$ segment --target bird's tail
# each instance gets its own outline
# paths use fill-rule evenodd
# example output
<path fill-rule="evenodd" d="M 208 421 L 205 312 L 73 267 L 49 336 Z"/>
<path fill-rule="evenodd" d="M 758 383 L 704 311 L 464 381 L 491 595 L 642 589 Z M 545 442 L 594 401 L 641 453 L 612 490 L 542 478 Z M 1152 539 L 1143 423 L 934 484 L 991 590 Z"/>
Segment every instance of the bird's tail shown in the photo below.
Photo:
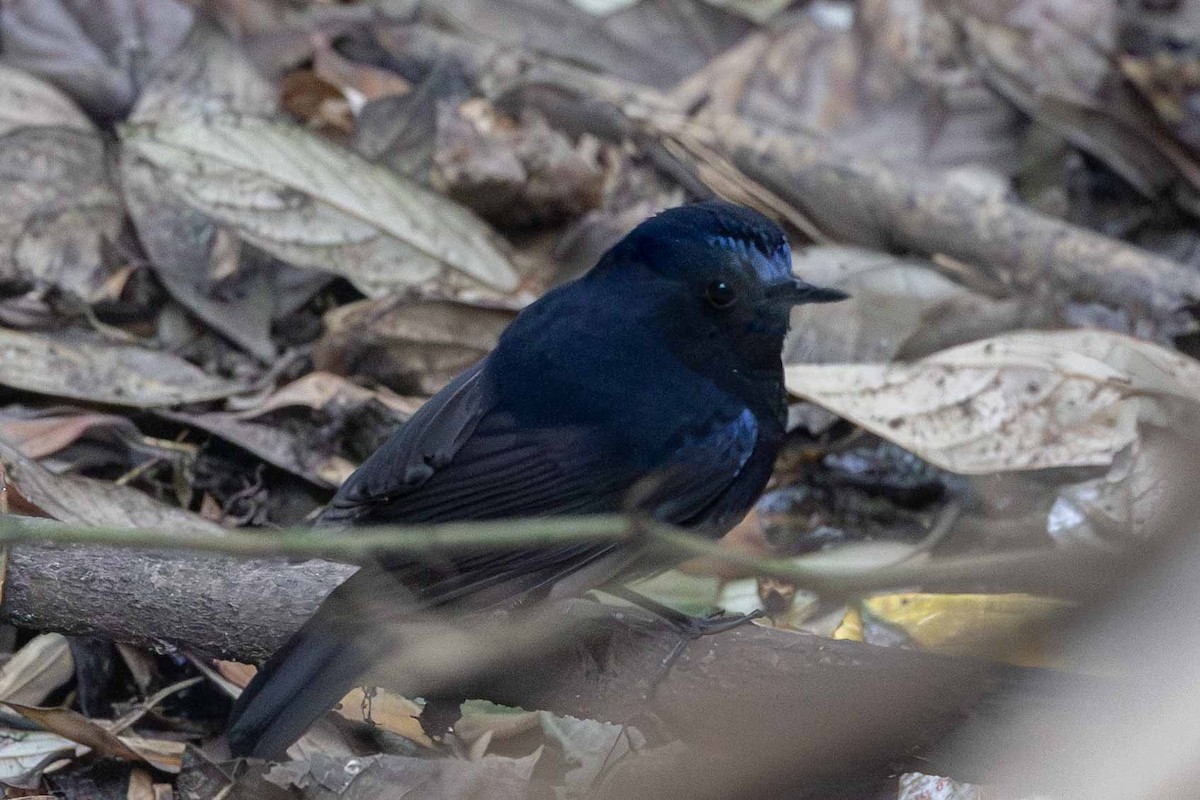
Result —
<path fill-rule="evenodd" d="M 318 613 L 262 666 L 236 702 L 228 731 L 228 740 L 233 755 L 273 759 L 282 758 L 285 750 L 303 734 L 305 730 L 356 685 L 371 664 L 367 648 L 363 647 L 361 637 L 344 630 L 336 630 L 329 617 Z"/>

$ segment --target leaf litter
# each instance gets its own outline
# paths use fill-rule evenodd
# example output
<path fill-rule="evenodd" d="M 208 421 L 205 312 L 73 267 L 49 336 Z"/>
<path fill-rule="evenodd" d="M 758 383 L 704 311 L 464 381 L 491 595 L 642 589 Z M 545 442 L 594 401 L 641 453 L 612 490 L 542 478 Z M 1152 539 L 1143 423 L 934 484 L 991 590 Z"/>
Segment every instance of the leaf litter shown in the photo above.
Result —
<path fill-rule="evenodd" d="M 1169 527 L 1180 475 L 1193 474 L 1199 375 L 1188 294 L 1200 257 L 1194 226 L 1198 177 L 1189 65 L 1175 45 L 1194 32 L 1180 11 L 1125 11 L 1099 0 L 1065 15 L 1063 3 L 1011 0 L 996 8 L 875 1 L 856 4 L 596 2 L 450 3 L 441 22 L 471 20 L 469 39 L 389 4 L 278 5 L 262 0 L 205 4 L 202 13 L 173 0 L 76 4 L 54 0 L 5 6 L 0 67 L 0 434 L 13 510 L 94 526 L 148 526 L 219 536 L 225 525 L 279 526 L 301 521 L 428 396 L 488 352 L 514 314 L 543 288 L 577 275 L 620 235 L 655 210 L 714 192 L 768 210 L 789 224 L 797 275 L 850 291 L 848 303 L 796 309 L 784 355 L 795 424 L 767 497 L 727 544 L 745 554 L 792 558 L 831 575 L 1035 545 L 1120 551 Z M 116 773 L 126 797 L 212 797 L 234 786 L 246 796 L 371 797 L 583 795 L 668 753 L 620 727 L 517 709 L 466 707 L 461 758 L 430 757 L 407 699 L 381 696 L 373 735 L 363 737 L 360 696 L 342 703 L 351 732 L 327 721 L 305 738 L 294 762 L 239 774 L 202 754 L 219 731 L 233 685 L 203 659 L 143 652 L 97 692 L 134 719 L 128 732 L 82 715 L 68 639 L 48 632 L 9 647 L 0 696 L 41 721 L 37 731 L 0 716 L 0 781 L 31 791 L 84 784 L 104 753 L 131 760 Z M 1056 598 L 906 594 L 864 600 L 868 641 L 986 654 L 1015 611 L 1058 607 Z M 765 625 L 830 634 L 851 616 L 801 588 L 695 563 L 646 585 L 653 595 L 694 612 L 771 606 Z M 943 201 L 956 210 L 954 237 L 915 239 L 904 214 Z M 802 183 L 814 149 L 779 149 L 757 135 L 821 144 L 831 188 Z M 866 159 L 888 165 L 873 193 L 848 180 Z M 945 640 L 917 628 L 931 607 L 947 621 Z M 144 707 L 148 695 L 199 674 L 210 677 Z M 691 125 L 717 125 L 721 137 L 688 138 Z M 1013 212 L 1041 233 L 1017 236 Z"/>

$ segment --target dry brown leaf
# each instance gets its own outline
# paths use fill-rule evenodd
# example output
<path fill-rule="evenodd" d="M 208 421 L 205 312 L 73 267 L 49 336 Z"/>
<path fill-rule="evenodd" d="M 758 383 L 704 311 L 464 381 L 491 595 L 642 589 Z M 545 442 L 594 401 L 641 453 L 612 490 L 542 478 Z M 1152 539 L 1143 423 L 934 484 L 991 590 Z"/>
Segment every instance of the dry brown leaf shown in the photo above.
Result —
<path fill-rule="evenodd" d="M 281 96 L 284 109 L 298 120 L 317 130 L 330 135 L 348 135 L 354 132 L 354 117 L 351 107 L 337 86 L 324 79 L 312 70 L 298 70 L 287 75 L 281 83 Z"/>
<path fill-rule="evenodd" d="M 1200 363 L 1154 344 L 1102 331 L 1019 332 L 950 349 L 913 363 L 846 365 L 792 365 L 785 370 L 788 390 L 850 420 L 948 470 L 971 474 L 1068 466 L 1109 465 L 1116 454 L 1138 440 L 1138 422 L 1166 425 L 1194 436 L 1200 414 Z"/>
<path fill-rule="evenodd" d="M 939 5 L 909 0 L 865 0 L 854 7 L 825 4 L 785 18 L 770 31 L 749 36 L 680 85 L 672 95 L 686 107 L 706 98 L 703 113 L 735 114 L 746 120 L 792 130 L 824 133 L 838 150 L 898 164 L 943 169 L 970 165 L 1009 175 L 1019 166 L 1020 118 L 1013 107 L 986 85 L 981 71 L 963 54 L 951 22 Z"/>
<path fill-rule="evenodd" d="M 412 85 L 400 75 L 389 70 L 347 60 L 331 47 L 326 37 L 321 37 L 317 39 L 313 68 L 318 77 L 338 89 L 356 116 L 366 102 L 407 94 L 412 90 Z"/>
<path fill-rule="evenodd" d="M 163 529 L 199 535 L 223 535 L 224 529 L 195 514 L 161 503 L 131 487 L 83 477 L 53 474 L 6 443 L 0 440 L 0 463 L 4 464 L 11 482 L 28 500 L 62 523 L 103 527 L 141 527 Z"/>
<path fill-rule="evenodd" d="M 438 300 L 409 301 L 399 297 L 350 303 L 325 315 L 326 332 L 316 344 L 313 357 L 317 368 L 341 374 L 369 377 L 403 393 L 433 394 L 460 372 L 478 361 L 494 347 L 501 333 L 516 315 L 513 311 Z"/>
<path fill-rule="evenodd" d="M 159 179 L 193 208 L 232 228 L 241 238 L 294 265 L 344 275 L 366 294 L 378 295 L 417 287 L 506 294 L 517 290 L 518 278 L 494 234 L 471 213 L 451 202 L 296 127 L 247 116 L 222 114 L 172 123 L 127 126 L 122 130 L 126 158 L 136 158 L 153 167 Z"/>
<path fill-rule="evenodd" d="M 598 141 L 586 136 L 576 145 L 562 133 L 551 128 L 542 117 L 530 112 L 517 119 L 508 117 L 486 100 L 474 97 L 460 104 L 442 103 L 437 108 L 437 135 L 432 183 L 451 198 L 466 205 L 491 222 L 505 228 L 535 228 L 557 224 L 599 207 L 604 198 L 607 177 Z"/>
<path fill-rule="evenodd" d="M 4 705 L 14 710 L 49 731 L 93 750 L 102 756 L 134 761 L 141 761 L 142 757 L 119 738 L 95 722 L 72 710 L 65 708 L 47 708 L 23 705 L 7 701 L 0 701 Z"/>
<path fill-rule="evenodd" d="M 184 742 L 171 740 L 146 738 L 134 735 L 120 735 L 119 739 L 124 745 L 137 754 L 139 758 L 157 769 L 167 773 L 176 774 L 181 771 L 186 746 Z"/>
<path fill-rule="evenodd" d="M 1116 56 L 1124 10 L 1109 0 L 968 0 L 955 9 L 966 46 L 987 75 L 992 86 L 1029 115 L 1060 132 L 1077 147 L 1096 156 L 1143 193 L 1153 197 L 1178 176 L 1200 186 L 1200 164 L 1160 129 L 1157 120 L 1131 87 L 1119 79 Z"/>
<path fill-rule="evenodd" d="M 72 101 L 55 87 L 24 71 L 0 64 L 0 137 L 20 127 L 55 126 L 89 132 L 94 130 L 93 124 Z"/>
<path fill-rule="evenodd" d="M 50 414 L 42 416 L 15 413 L 9 414 L 9 410 L 0 411 L 0 438 L 15 446 L 31 459 L 41 459 L 60 452 L 93 431 L 110 431 L 119 438 L 128 439 L 140 437 L 140 432 L 130 419 L 114 415 L 85 412 Z"/>
<path fill-rule="evenodd" d="M 0 373 L 0 384 L 21 390 L 91 402 L 142 408 L 170 406 L 225 398 L 246 390 L 244 385 L 212 376 L 177 356 L 132 345 L 34 335 L 0 328 L 0 361 L 5 367 Z"/>
<path fill-rule="evenodd" d="M 253 665 L 223 660 L 216 660 L 214 665 L 219 675 L 240 689 L 246 687 L 257 672 L 257 668 Z"/>
<path fill-rule="evenodd" d="M 162 771 L 178 773 L 181 766 L 185 744 L 181 742 L 151 739 L 131 735 L 117 736 L 102 725 L 70 709 L 27 706 L 6 701 L 0 701 L 4 705 L 16 711 L 48 731 L 85 747 L 101 756 L 147 763 Z"/>
<path fill-rule="evenodd" d="M 282 387 L 252 408 L 236 413 L 239 418 L 250 419 L 278 410 L 291 407 L 304 407 L 312 409 L 325 409 L 333 405 L 347 406 L 376 401 L 401 415 L 408 416 L 415 412 L 423 402 L 418 399 L 404 397 L 385 391 L 371 390 L 352 383 L 341 376 L 318 370 L 310 373 Z"/>
<path fill-rule="evenodd" d="M 0 700 L 32 705 L 42 702 L 52 692 L 74 678 L 75 665 L 67 638 L 57 633 L 43 633 L 33 638 L 12 656 L 0 670 Z"/>
<path fill-rule="evenodd" d="M 97 132 L 62 127 L 21 128 L 0 138 L 0 282 L 30 282 L 36 285 L 57 287 L 86 301 L 103 288 L 108 275 L 103 256 L 104 242 L 116 240 L 124 214 L 118 194 L 110 179 L 104 141 Z"/>
<path fill-rule="evenodd" d="M 315 447 L 298 433 L 273 425 L 257 423 L 228 412 L 214 412 L 195 414 L 180 412 L 160 412 L 161 417 L 206 431 L 240 447 L 269 463 L 324 488 L 336 488 L 352 473 L 356 465 L 344 457 Z"/>
<path fill-rule="evenodd" d="M 689 3 L 682 8 L 673 0 L 641 0 L 599 17 L 558 0 L 440 0 L 437 13 L 455 29 L 470 31 L 473 36 L 586 65 L 589 69 L 635 83 L 665 89 L 699 69 L 712 58 L 744 37 L 754 26 L 751 21 L 702 3 Z M 398 53 L 405 53 L 403 36 L 391 48 Z M 617 0 L 587 0 L 611 6 Z"/>
<path fill-rule="evenodd" d="M 367 719 L 366 709 L 369 708 L 369 717 L 372 724 L 428 748 L 435 747 L 434 743 L 424 733 L 418 718 L 423 708 L 407 698 L 378 688 L 368 702 L 362 688 L 356 688 L 343 697 L 335 709 L 339 715 L 350 721 L 361 722 Z"/>

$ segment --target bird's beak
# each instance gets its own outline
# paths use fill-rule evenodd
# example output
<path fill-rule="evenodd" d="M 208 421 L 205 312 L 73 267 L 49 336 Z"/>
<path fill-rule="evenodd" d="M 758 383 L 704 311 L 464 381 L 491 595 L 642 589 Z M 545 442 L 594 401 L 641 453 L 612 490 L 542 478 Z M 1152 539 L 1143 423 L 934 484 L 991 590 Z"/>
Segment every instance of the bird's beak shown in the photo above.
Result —
<path fill-rule="evenodd" d="M 810 303 L 826 303 L 842 301 L 851 297 L 848 293 L 838 289 L 814 286 L 799 279 L 795 278 L 788 282 L 772 287 L 769 293 L 771 298 L 790 305 Z"/>

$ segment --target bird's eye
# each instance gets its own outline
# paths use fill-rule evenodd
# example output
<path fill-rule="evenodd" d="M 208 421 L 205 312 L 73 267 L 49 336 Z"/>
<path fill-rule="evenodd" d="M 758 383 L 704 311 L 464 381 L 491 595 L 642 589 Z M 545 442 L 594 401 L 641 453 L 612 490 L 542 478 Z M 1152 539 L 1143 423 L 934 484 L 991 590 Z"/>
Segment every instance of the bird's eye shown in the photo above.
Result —
<path fill-rule="evenodd" d="M 721 309 L 727 308 L 735 302 L 736 298 L 736 293 L 731 285 L 725 281 L 712 281 L 706 288 L 706 298 L 711 305 L 716 308 Z"/>

